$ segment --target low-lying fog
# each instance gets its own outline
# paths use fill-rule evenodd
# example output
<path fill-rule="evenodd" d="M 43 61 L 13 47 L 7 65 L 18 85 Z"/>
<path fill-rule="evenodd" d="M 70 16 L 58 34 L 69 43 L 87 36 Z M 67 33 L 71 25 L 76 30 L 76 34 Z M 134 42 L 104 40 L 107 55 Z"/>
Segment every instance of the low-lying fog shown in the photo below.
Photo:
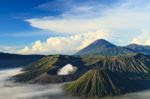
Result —
<path fill-rule="evenodd" d="M 80 99 L 76 97 L 71 97 L 64 94 L 64 92 L 61 87 L 62 85 L 60 84 L 56 84 L 58 85 L 54 84 L 45 85 L 29 84 L 25 84 L 13 83 L 12 81 L 8 80 L 10 77 L 18 73 L 20 73 L 20 69 L 11 69 L 7 70 L 4 70 L 0 71 L 0 99 Z"/>
<path fill-rule="evenodd" d="M 82 98 L 74 97 L 70 96 L 65 94 L 62 88 L 62 84 L 53 84 L 45 85 L 29 84 L 23 84 L 13 83 L 12 81 L 8 80 L 10 77 L 18 73 L 20 73 L 20 69 L 11 69 L 7 70 L 1 70 L 0 73 L 0 99 L 80 99 Z M 146 91 L 144 92 L 135 93 L 124 95 L 125 96 L 116 97 L 106 98 L 109 99 L 150 99 L 150 91 Z"/>

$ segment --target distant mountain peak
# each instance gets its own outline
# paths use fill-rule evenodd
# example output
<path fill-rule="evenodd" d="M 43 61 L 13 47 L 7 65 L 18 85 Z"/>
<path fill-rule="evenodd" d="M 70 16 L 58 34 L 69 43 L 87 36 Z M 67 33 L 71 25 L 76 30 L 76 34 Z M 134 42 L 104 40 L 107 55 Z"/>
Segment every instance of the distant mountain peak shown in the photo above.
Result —
<path fill-rule="evenodd" d="M 112 47 L 116 47 L 117 46 L 109 42 L 104 39 L 99 39 L 95 41 L 88 46 L 86 47 L 108 47 L 108 48 Z"/>
<path fill-rule="evenodd" d="M 98 39 L 92 43 L 99 43 L 99 42 L 103 43 L 107 43 L 109 42 L 104 39 Z"/>
<path fill-rule="evenodd" d="M 111 43 L 104 39 L 99 39 L 95 41 L 86 47 L 77 52 L 75 55 L 96 55 L 109 56 L 124 55 L 131 55 L 137 53 L 141 53 L 145 54 L 150 55 L 150 46 L 145 45 L 133 44 L 135 43 L 131 44 L 130 44 L 126 46 L 117 46 Z"/>
<path fill-rule="evenodd" d="M 76 55 L 84 55 L 90 53 L 96 53 L 103 50 L 111 48 L 116 48 L 116 45 L 113 44 L 103 39 L 99 39 L 95 41 L 86 47 L 75 54 Z"/>

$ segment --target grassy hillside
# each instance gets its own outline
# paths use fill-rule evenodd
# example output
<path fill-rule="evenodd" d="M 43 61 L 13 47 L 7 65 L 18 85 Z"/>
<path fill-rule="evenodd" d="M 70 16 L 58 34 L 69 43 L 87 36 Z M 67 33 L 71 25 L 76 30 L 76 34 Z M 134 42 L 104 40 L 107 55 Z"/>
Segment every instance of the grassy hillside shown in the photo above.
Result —
<path fill-rule="evenodd" d="M 86 65 L 85 62 L 83 62 L 81 58 L 77 57 L 70 56 L 66 55 L 49 55 L 51 56 L 47 56 L 27 66 L 28 67 L 23 68 L 24 73 L 20 74 L 16 76 L 17 81 L 22 81 L 24 82 L 32 80 L 43 73 L 51 74 L 49 73 L 54 72 L 56 74 L 59 69 L 63 67 L 63 66 L 67 64 L 71 64 L 78 67 L 79 70 L 83 70 L 81 69 Z"/>
<path fill-rule="evenodd" d="M 121 73 L 117 72 L 105 71 L 98 69 L 100 68 L 95 68 L 90 70 L 78 79 L 66 85 L 65 88 L 67 91 L 68 92 L 74 95 L 86 96 L 90 97 L 95 96 L 110 96 L 119 95 L 127 92 L 131 92 L 137 90 L 137 85 L 135 83 L 131 83 L 131 80 L 130 80 L 126 78 L 122 77 Z"/>
<path fill-rule="evenodd" d="M 74 95 L 84 96 L 93 97 L 112 96 L 118 95 L 130 92 L 134 92 L 142 90 L 145 90 L 150 88 L 149 84 L 150 82 L 150 56 L 145 55 L 141 54 L 135 54 L 137 55 L 126 56 L 106 57 L 100 57 L 98 58 L 96 63 L 92 66 L 90 66 L 90 70 L 88 71 L 82 76 L 76 80 L 70 83 L 65 85 L 65 90 L 69 93 L 73 94 Z"/>
<path fill-rule="evenodd" d="M 21 82 L 40 83 L 60 83 L 73 81 L 65 86 L 66 91 L 73 94 L 73 95 L 90 96 L 108 96 L 119 95 L 124 93 L 137 91 L 147 89 L 150 81 L 150 56 L 145 55 L 141 54 L 135 54 L 137 55 L 123 56 L 108 56 L 110 57 L 105 56 L 101 56 L 77 57 L 65 55 L 55 55 L 47 56 L 29 65 L 23 69 L 24 73 L 15 76 L 16 80 L 17 81 Z M 67 64 L 72 64 L 72 65 L 77 67 L 77 71 L 73 74 L 67 75 L 57 75 L 58 70 L 62 68 L 62 67 Z"/>
<path fill-rule="evenodd" d="M 137 55 L 127 56 L 122 56 L 106 57 L 102 57 L 98 59 L 100 60 L 96 62 L 94 66 L 96 65 L 100 65 L 99 66 L 103 71 L 103 69 L 106 70 L 106 69 L 111 71 L 126 72 L 133 72 L 138 73 L 143 72 L 141 73 L 146 73 L 150 72 L 150 60 L 149 56 L 144 55 L 140 54 L 135 54 Z"/>
<path fill-rule="evenodd" d="M 41 75 L 42 73 L 46 73 L 49 75 L 56 75 L 58 70 L 62 68 L 64 65 L 68 64 L 72 64 L 72 65 L 77 67 L 79 72 L 80 72 L 81 74 L 82 70 L 88 69 L 87 70 L 97 67 L 98 65 L 101 70 L 108 70 L 114 72 L 125 72 L 129 74 L 130 76 L 130 73 L 149 73 L 150 71 L 150 57 L 145 55 L 139 54 L 131 56 L 122 56 L 104 57 L 76 57 L 65 55 L 55 55 L 47 56 L 27 66 L 23 69 L 24 73 L 17 75 L 16 77 L 18 81 L 28 81 L 32 80 L 37 77 Z"/>

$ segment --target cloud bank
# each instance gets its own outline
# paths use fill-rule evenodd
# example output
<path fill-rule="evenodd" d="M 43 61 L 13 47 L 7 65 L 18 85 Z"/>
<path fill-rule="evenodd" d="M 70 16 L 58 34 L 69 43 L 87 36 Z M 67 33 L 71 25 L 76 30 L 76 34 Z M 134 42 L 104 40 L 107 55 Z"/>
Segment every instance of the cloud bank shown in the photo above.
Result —
<path fill-rule="evenodd" d="M 66 94 L 62 88 L 62 85 L 60 84 L 51 84 L 47 85 L 31 84 L 23 84 L 15 83 L 11 81 L 7 80 L 10 79 L 8 78 L 18 73 L 20 73 L 20 69 L 11 69 L 7 70 L 1 70 L 0 73 L 0 99 L 32 99 L 83 99 L 85 98 L 76 97 Z M 149 99 L 150 95 L 150 91 L 148 90 L 146 91 L 140 92 L 127 94 L 122 96 L 114 97 L 111 98 L 113 99 Z"/>
<path fill-rule="evenodd" d="M 103 38 L 107 38 L 109 35 L 107 30 L 102 30 L 100 31 L 96 31 L 95 33 L 91 32 L 80 34 L 73 35 L 64 37 L 52 37 L 48 38 L 46 42 L 42 42 L 39 40 L 35 42 L 34 43 L 31 47 L 26 46 L 25 48 L 19 51 L 19 53 L 27 54 L 31 54 L 35 53 L 34 54 L 38 53 L 45 54 L 43 53 L 47 54 L 45 53 L 54 54 L 60 54 L 58 53 L 65 54 L 73 54 L 82 48 L 83 48 L 89 44 L 97 39 Z"/>
<path fill-rule="evenodd" d="M 52 31 L 58 33 L 81 33 L 94 31 L 99 30 L 102 28 L 115 29 L 140 29 L 147 28 L 150 26 L 149 21 L 150 23 L 150 12 L 149 14 L 150 6 L 150 2 L 149 2 L 146 0 L 125 0 L 128 2 L 123 2 L 120 4 L 113 6 L 109 8 L 101 7 L 101 4 L 91 5 L 84 4 L 80 6 L 74 7 L 71 9 L 67 11 L 66 11 L 58 17 L 47 16 L 47 17 L 40 18 L 36 18 L 25 20 L 30 23 L 31 26 L 41 29 L 46 30 Z M 100 9 L 103 8 L 103 10 Z"/>
<path fill-rule="evenodd" d="M 132 43 L 139 44 L 140 44 L 143 45 L 141 44 L 150 45 L 150 31 L 146 30 L 143 30 L 141 33 L 134 38 L 133 37 Z"/>
<path fill-rule="evenodd" d="M 80 99 L 77 97 L 71 97 L 64 93 L 63 89 L 62 88 L 62 84 L 56 84 L 58 85 L 54 84 L 47 85 L 31 84 L 23 84 L 15 83 L 9 80 L 8 79 L 12 76 L 16 74 L 20 73 L 20 69 L 10 69 L 8 70 L 1 70 L 0 73 L 0 99 L 11 99 L 9 98 L 14 99 Z"/>
<path fill-rule="evenodd" d="M 25 54 L 34 53 L 37 53 L 58 54 L 58 53 L 65 54 L 72 54 L 84 47 L 93 41 L 97 39 L 103 38 L 113 41 L 111 42 L 115 42 L 120 45 L 131 43 L 134 43 L 146 45 L 150 45 L 150 38 L 146 37 L 150 34 L 150 12 L 149 14 L 150 8 L 150 2 L 147 0 L 118 0 L 121 1 L 110 6 L 107 6 L 100 3 L 82 3 L 79 5 L 75 5 L 68 10 L 64 10 L 59 16 L 52 17 L 54 16 L 47 16 L 40 18 L 33 18 L 25 20 L 27 22 L 33 27 L 43 30 L 49 31 L 57 34 L 70 35 L 68 36 L 56 37 L 52 37 L 48 38 L 45 42 L 43 42 L 39 40 L 35 41 L 33 45 L 31 46 L 27 46 L 23 49 L 17 52 Z M 104 30 L 110 31 L 108 32 L 100 32 Z M 147 33 L 143 33 L 143 29 L 147 31 Z M 51 5 L 47 4 L 46 7 L 50 6 Z"/>

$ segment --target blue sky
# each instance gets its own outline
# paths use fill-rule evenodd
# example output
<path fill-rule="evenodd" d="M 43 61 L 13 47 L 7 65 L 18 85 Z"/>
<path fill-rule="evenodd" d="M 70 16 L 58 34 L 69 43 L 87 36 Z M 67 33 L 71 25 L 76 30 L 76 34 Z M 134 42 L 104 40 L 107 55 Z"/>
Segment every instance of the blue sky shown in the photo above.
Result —
<path fill-rule="evenodd" d="M 0 0 L 0 8 L 1 6 L 0 13 L 0 45 L 14 46 L 15 45 L 23 46 L 24 44 L 28 44 L 38 39 L 44 40 L 48 37 L 45 35 L 41 36 L 43 32 L 43 31 L 40 30 L 30 26 L 27 22 L 23 21 L 26 19 L 36 17 L 41 17 L 47 15 L 48 12 L 44 11 L 39 10 L 41 9 L 37 9 L 35 8 L 41 4 L 45 3 L 49 0 Z M 53 13 L 49 13 L 52 15 L 53 15 Z M 32 33 L 33 35 L 33 36 L 31 35 Z M 47 34 L 47 35 L 51 35 L 49 34 Z M 37 31 L 37 36 L 36 34 Z"/>
<path fill-rule="evenodd" d="M 72 54 L 84 47 L 95 40 L 100 38 L 104 38 L 116 44 L 121 45 L 125 45 L 129 43 L 135 43 L 148 45 L 150 44 L 150 40 L 147 35 L 149 35 L 149 29 L 150 23 L 149 25 L 150 13 L 149 14 L 150 6 L 150 2 L 147 0 L 0 0 L 0 51 L 4 52 L 8 52 L 26 54 L 55 54 L 59 53 L 66 54 Z"/>
<path fill-rule="evenodd" d="M 55 36 L 55 34 L 51 32 L 38 29 L 30 26 L 29 23 L 25 22 L 24 20 L 32 18 L 38 18 L 46 16 L 56 16 L 56 17 L 60 15 L 67 10 L 73 5 L 75 5 L 83 3 L 87 3 L 91 2 L 91 4 L 98 2 L 104 4 L 113 3 L 113 0 L 107 0 L 109 2 L 106 2 L 106 0 L 97 0 L 94 1 L 90 0 L 49 0 L 0 0 L 0 35 L 1 33 L 0 40 L 0 45 L 10 45 L 8 46 L 21 45 L 30 44 L 30 43 L 35 41 L 36 40 L 44 40 L 50 36 Z M 37 36 L 36 34 L 37 31 Z M 34 35 L 31 35 L 32 34 Z"/>

